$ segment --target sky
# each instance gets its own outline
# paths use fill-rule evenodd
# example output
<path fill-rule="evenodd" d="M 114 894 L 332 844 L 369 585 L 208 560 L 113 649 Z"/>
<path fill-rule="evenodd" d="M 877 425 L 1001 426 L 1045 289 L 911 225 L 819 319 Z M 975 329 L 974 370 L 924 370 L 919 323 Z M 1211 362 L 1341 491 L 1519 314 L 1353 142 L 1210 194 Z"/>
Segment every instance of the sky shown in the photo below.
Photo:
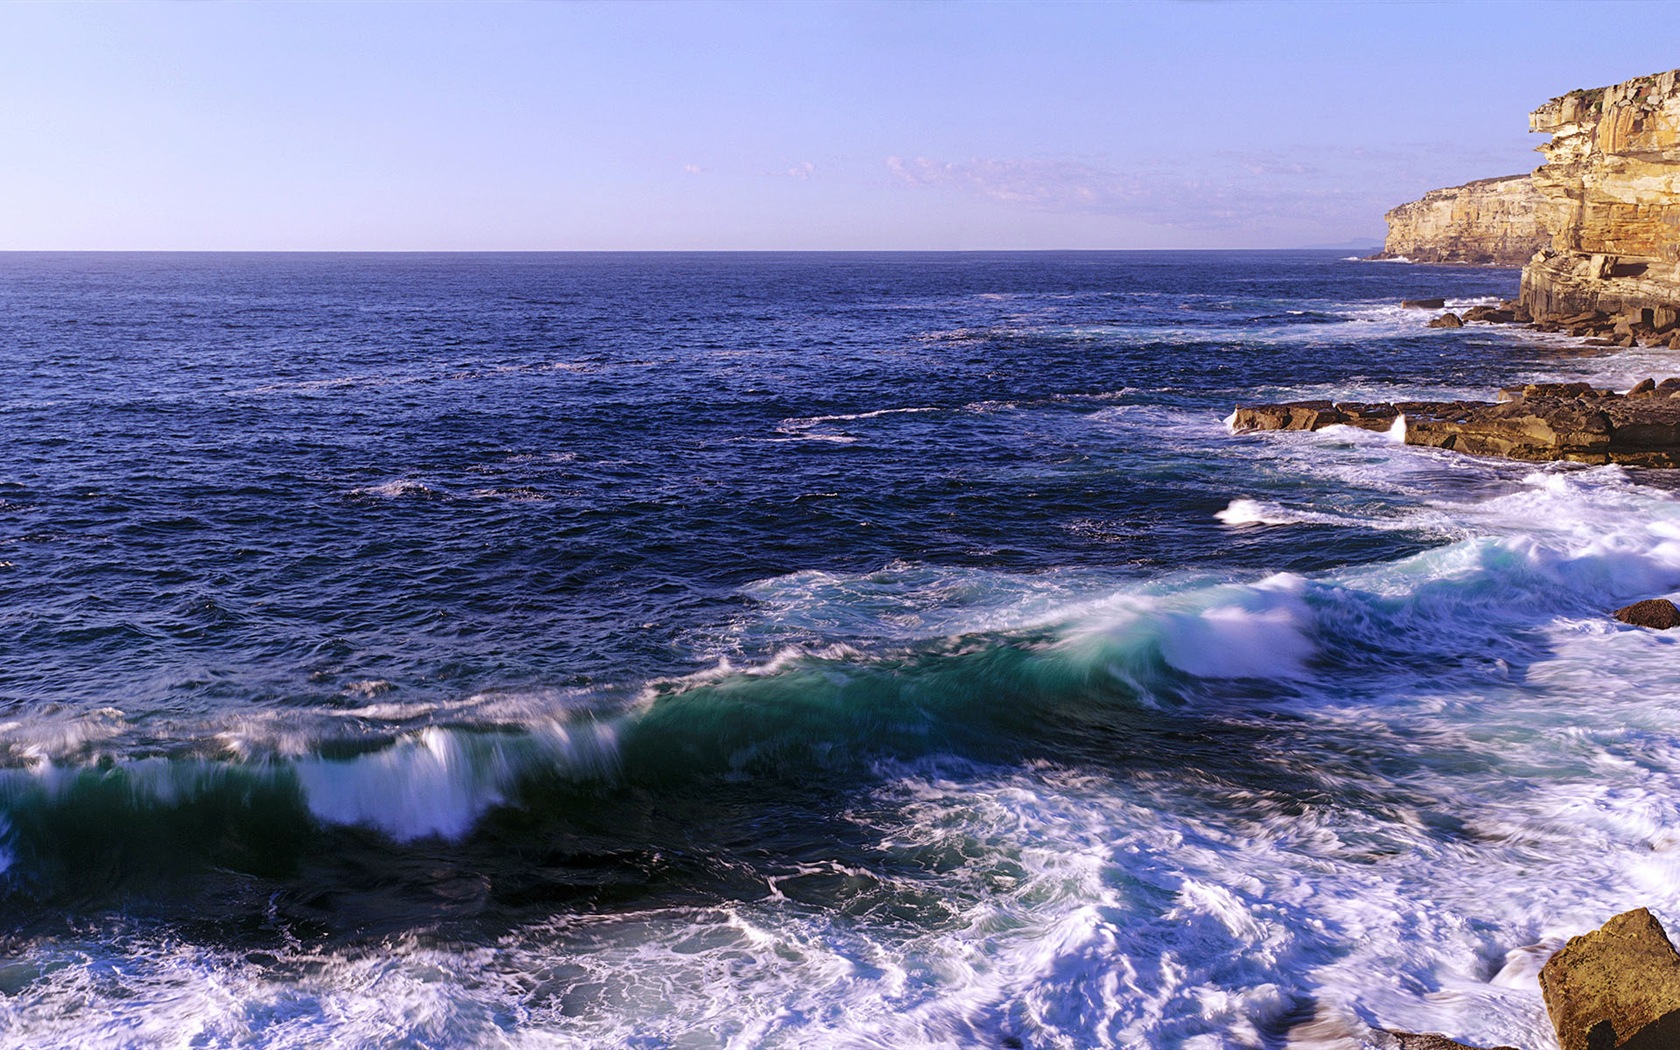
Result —
<path fill-rule="evenodd" d="M 1680 66 L 1680 4 L 1499 2 L 775 3 L 387 3 L 9 3 L 0 5 L 0 250 L 774 250 L 1279 248 L 1380 242 L 1383 211 L 1436 187 L 1533 169 L 1539 162 L 1526 113 L 1554 95 Z"/>

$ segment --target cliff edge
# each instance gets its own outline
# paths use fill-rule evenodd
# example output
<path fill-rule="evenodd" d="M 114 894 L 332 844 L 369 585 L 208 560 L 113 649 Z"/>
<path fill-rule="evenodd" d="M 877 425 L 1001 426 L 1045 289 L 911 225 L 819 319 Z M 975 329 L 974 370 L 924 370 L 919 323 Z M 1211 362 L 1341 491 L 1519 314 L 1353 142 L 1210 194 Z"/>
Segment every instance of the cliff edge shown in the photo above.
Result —
<path fill-rule="evenodd" d="M 1540 198 L 1528 174 L 1473 181 L 1464 185 L 1428 191 L 1421 199 L 1398 206 L 1385 214 L 1388 230 L 1383 249 L 1374 259 L 1404 259 L 1412 262 L 1521 267 L 1538 250 L 1553 243 L 1539 219 Z"/>
<path fill-rule="evenodd" d="M 1680 321 L 1680 69 L 1596 89 L 1578 90 L 1549 101 L 1530 114 L 1530 131 L 1552 134 L 1552 140 L 1539 148 L 1547 160 L 1531 177 L 1539 198 L 1539 219 L 1553 239 L 1524 269 L 1520 299 L 1538 321 L 1595 311 L 1664 328 Z"/>

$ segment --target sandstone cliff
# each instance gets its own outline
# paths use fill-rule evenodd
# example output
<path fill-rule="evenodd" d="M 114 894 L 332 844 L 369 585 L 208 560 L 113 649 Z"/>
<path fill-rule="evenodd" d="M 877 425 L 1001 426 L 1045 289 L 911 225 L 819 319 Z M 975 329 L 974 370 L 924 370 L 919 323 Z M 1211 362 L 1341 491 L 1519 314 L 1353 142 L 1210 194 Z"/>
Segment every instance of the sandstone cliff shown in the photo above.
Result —
<path fill-rule="evenodd" d="M 1400 205 L 1385 214 L 1389 230 L 1379 259 L 1403 258 L 1417 263 L 1447 263 L 1520 267 L 1538 250 L 1553 241 L 1538 219 L 1539 196 L 1528 174 L 1479 180 L 1460 186 L 1429 191 L 1420 200 Z"/>
<path fill-rule="evenodd" d="M 1552 232 L 1552 242 L 1524 270 L 1521 300 L 1538 320 L 1596 311 L 1665 328 L 1680 319 L 1680 69 L 1597 89 L 1576 91 L 1549 101 L 1530 115 L 1531 131 L 1551 133 L 1552 141 L 1539 148 L 1547 162 L 1531 176 L 1540 197 L 1540 222 Z"/>

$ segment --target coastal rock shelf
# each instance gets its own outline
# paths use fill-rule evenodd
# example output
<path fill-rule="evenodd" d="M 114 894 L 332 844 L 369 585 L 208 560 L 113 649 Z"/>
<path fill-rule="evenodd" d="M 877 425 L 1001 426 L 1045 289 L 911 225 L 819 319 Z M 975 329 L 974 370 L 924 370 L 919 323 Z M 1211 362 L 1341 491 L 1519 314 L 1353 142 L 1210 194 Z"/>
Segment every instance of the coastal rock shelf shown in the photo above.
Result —
<path fill-rule="evenodd" d="M 1531 131 L 1551 133 L 1552 139 L 1539 149 L 1548 159 L 1531 177 L 1539 197 L 1539 220 L 1552 236 L 1552 245 L 1536 255 L 1523 272 L 1521 299 L 1538 320 L 1594 311 L 1662 325 L 1680 318 L 1680 114 L 1680 69 L 1600 88 L 1576 91 L 1549 101 L 1530 114 Z"/>
<path fill-rule="evenodd" d="M 1384 215 L 1389 228 L 1382 251 L 1372 259 L 1404 259 L 1412 262 L 1520 267 L 1539 249 L 1551 245 L 1552 239 L 1537 217 L 1540 199 L 1528 174 L 1478 180 L 1464 185 L 1428 191 L 1421 199 L 1400 205 Z"/>
<path fill-rule="evenodd" d="M 1680 377 L 1658 383 L 1647 379 L 1625 394 L 1593 389 L 1585 383 L 1535 384 L 1500 391 L 1500 402 L 1430 401 L 1379 403 L 1304 401 L 1238 407 L 1230 422 L 1234 433 L 1270 430 L 1315 430 L 1339 424 L 1395 434 L 1408 444 L 1529 461 L 1563 460 L 1592 464 L 1616 464 L 1668 468 L 1680 467 L 1680 383 Z"/>

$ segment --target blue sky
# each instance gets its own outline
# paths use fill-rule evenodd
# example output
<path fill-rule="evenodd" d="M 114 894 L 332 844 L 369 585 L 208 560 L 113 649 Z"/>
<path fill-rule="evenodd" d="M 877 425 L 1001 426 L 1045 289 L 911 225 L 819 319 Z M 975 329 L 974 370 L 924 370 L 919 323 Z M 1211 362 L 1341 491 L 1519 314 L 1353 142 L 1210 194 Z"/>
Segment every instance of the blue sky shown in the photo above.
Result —
<path fill-rule="evenodd" d="M 1283 247 L 1381 239 L 1383 210 L 1437 186 L 1531 169 L 1539 162 L 1525 114 L 1551 96 L 1680 65 L 1680 3 L 769 3 L 480 3 L 1 4 L 0 22 L 0 249 L 519 250 L 630 249 L 947 249 Z"/>

